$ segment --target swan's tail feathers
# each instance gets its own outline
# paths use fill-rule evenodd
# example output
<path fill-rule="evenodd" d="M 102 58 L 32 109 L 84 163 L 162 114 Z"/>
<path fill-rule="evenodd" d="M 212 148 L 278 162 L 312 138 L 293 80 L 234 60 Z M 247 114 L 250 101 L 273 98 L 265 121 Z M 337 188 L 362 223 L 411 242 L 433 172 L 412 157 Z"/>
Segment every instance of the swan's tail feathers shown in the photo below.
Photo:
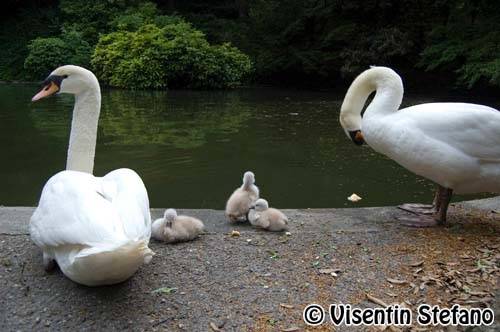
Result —
<path fill-rule="evenodd" d="M 141 248 L 140 249 L 144 254 L 144 264 L 149 264 L 155 254 L 148 246 L 147 242 L 143 240 L 143 244 Z"/>
<path fill-rule="evenodd" d="M 71 279 L 79 283 L 90 286 L 112 284 L 124 281 L 130 277 L 138 270 L 141 265 L 151 261 L 154 254 L 152 250 L 148 248 L 148 239 L 140 239 L 130 240 L 113 245 L 109 244 L 100 244 L 85 248 L 80 248 L 69 251 L 65 250 L 56 253 L 57 261 L 63 273 Z"/>
<path fill-rule="evenodd" d="M 109 255 L 119 257 L 121 256 L 124 257 L 130 256 L 135 257 L 140 256 L 144 257 L 144 262 L 149 263 L 154 255 L 153 251 L 148 247 L 148 241 L 143 239 L 137 239 L 135 240 L 131 240 L 123 243 L 115 244 L 101 244 L 83 249 L 74 257 L 75 260 L 89 257 L 95 255 Z"/>

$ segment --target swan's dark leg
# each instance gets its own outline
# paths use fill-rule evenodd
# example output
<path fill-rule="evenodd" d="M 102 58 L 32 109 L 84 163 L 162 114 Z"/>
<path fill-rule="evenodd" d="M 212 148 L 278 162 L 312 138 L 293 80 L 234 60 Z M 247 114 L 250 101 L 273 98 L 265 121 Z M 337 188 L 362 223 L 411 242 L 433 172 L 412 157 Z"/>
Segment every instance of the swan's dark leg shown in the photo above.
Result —
<path fill-rule="evenodd" d="M 450 201 L 452 196 L 453 190 L 448 188 L 444 188 L 442 187 L 441 186 L 442 190 L 440 190 L 439 208 L 436 216 L 439 224 L 442 225 L 446 223 L 447 212 Z"/>
<path fill-rule="evenodd" d="M 446 221 L 447 210 L 452 194 L 452 189 L 445 188 L 439 185 L 438 184 L 433 203 L 432 208 L 425 208 L 422 212 L 422 208 L 412 209 L 407 209 L 400 206 L 403 210 L 411 212 L 415 214 L 414 216 L 403 216 L 397 218 L 404 225 L 412 227 L 432 227 L 438 224 L 443 225 Z"/>
<path fill-rule="evenodd" d="M 436 189 L 434 198 L 433 203 L 434 212 L 438 212 L 440 208 L 441 203 L 440 198 L 441 193 L 444 188 L 442 186 L 438 185 Z"/>

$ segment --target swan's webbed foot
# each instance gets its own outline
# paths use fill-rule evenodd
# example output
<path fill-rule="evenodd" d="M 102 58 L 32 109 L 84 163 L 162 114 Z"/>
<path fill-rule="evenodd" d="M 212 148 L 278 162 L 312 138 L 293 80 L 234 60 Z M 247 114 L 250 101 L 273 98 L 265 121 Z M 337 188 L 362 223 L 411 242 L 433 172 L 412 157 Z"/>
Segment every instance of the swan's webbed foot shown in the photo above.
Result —
<path fill-rule="evenodd" d="M 43 256 L 43 265 L 46 272 L 49 272 L 53 270 L 56 266 L 56 261 L 52 258 L 48 256 L 48 255 L 44 253 Z"/>
<path fill-rule="evenodd" d="M 398 208 L 412 213 L 417 214 L 431 215 L 437 212 L 434 205 L 423 204 L 413 203 L 408 203 L 400 205 L 399 204 Z"/>
<path fill-rule="evenodd" d="M 405 216 L 397 217 L 396 219 L 401 222 L 402 225 L 410 227 L 422 228 L 427 227 L 433 227 L 438 225 L 438 220 L 435 219 L 433 215 L 416 215 L 412 216 Z"/>
<path fill-rule="evenodd" d="M 452 189 L 441 187 L 443 186 L 438 186 L 434 199 L 433 205 L 415 204 L 404 204 L 397 207 L 401 209 L 416 214 L 413 216 L 407 216 L 397 217 L 403 225 L 411 227 L 432 227 L 438 225 L 445 225 L 446 221 L 448 206 L 452 196 Z"/>

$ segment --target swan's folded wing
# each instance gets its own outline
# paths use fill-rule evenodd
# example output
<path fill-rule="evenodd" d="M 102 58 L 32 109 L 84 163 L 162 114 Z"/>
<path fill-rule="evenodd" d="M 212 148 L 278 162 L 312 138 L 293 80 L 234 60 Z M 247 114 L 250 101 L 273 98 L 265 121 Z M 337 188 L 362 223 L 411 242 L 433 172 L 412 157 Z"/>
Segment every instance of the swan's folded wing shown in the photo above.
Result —
<path fill-rule="evenodd" d="M 137 173 L 130 169 L 123 168 L 112 171 L 102 178 L 103 185 L 108 187 L 113 186 L 116 188 L 112 191 L 115 195 L 112 200 L 113 205 L 120 216 L 120 217 L 126 236 L 133 239 L 138 238 L 149 240 L 151 233 L 151 220 L 149 206 L 149 201 L 147 191 L 142 180 Z"/>
<path fill-rule="evenodd" d="M 92 246 L 104 243 L 117 243 L 126 241 L 120 216 L 109 200 L 104 197 L 101 190 L 100 179 L 86 173 L 70 171 L 63 171 L 53 176 L 44 187 L 39 204 L 30 221 L 30 233 L 34 242 L 41 247 L 52 247 L 66 245 L 73 245 Z"/>
<path fill-rule="evenodd" d="M 400 115 L 399 119 L 406 119 L 403 121 L 411 121 L 407 125 L 419 130 L 421 134 L 438 141 L 446 144 L 458 151 L 484 162 L 500 162 L 500 112 L 492 108 L 482 105 L 459 103 L 434 103 L 419 105 L 407 108 L 395 113 Z"/>

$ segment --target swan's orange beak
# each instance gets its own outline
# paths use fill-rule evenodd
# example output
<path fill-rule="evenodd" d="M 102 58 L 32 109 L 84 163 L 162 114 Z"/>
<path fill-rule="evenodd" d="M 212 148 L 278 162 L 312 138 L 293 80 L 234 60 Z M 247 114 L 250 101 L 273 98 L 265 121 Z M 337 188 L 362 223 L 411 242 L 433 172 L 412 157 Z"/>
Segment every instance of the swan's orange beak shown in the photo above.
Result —
<path fill-rule="evenodd" d="M 364 137 L 361 131 L 362 130 L 357 130 L 353 131 L 349 131 L 349 134 L 354 144 L 359 145 L 361 145 L 365 143 Z"/>
<path fill-rule="evenodd" d="M 54 82 L 50 81 L 47 85 L 45 85 L 43 89 L 34 96 L 33 96 L 32 100 L 33 102 L 49 96 L 59 91 L 59 87 Z"/>
<path fill-rule="evenodd" d="M 357 141 L 364 142 L 364 137 L 361 131 L 357 131 L 356 135 L 355 136 L 355 140 Z"/>

